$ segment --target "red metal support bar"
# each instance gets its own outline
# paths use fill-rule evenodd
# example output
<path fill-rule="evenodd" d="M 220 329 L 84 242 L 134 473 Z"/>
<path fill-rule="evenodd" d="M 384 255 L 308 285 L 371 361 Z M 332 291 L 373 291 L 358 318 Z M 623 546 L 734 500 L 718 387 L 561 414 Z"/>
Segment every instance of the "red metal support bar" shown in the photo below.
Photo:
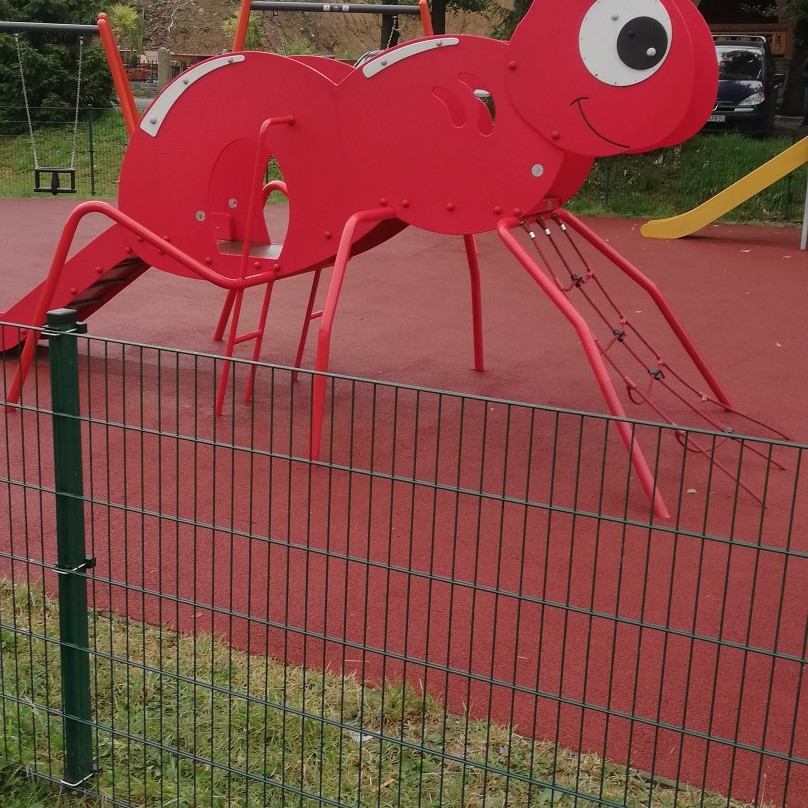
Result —
<path fill-rule="evenodd" d="M 635 437 L 631 425 L 625 420 L 627 416 L 613 384 L 596 341 L 586 321 L 552 279 L 542 271 L 534 259 L 515 238 L 511 230 L 521 225 L 516 218 L 500 220 L 497 230 L 500 237 L 506 246 L 575 329 L 610 412 L 620 420 L 615 423 L 638 478 L 656 516 L 662 518 L 670 518 L 670 514 L 656 485 L 655 478 Z"/>
<path fill-rule="evenodd" d="M 424 36 L 433 36 L 434 34 L 429 8 L 427 0 L 418 0 L 419 13 L 421 21 Z"/>
<path fill-rule="evenodd" d="M 118 48 L 106 14 L 102 12 L 98 16 L 97 22 L 100 37 L 121 108 L 127 132 L 130 138 L 137 127 L 139 118 L 130 84 L 127 78 Z"/>
<path fill-rule="evenodd" d="M 322 374 L 328 370 L 331 333 L 337 305 L 353 241 L 353 235 L 357 226 L 364 223 L 381 221 L 395 217 L 395 209 L 383 207 L 359 212 L 351 216 L 346 222 L 340 240 L 333 270 L 319 326 L 312 395 L 311 452 L 311 460 L 318 460 L 320 455 L 326 384 L 326 378 Z"/>
<path fill-rule="evenodd" d="M 482 324 L 481 292 L 478 253 L 475 235 L 464 235 L 464 242 L 470 274 L 471 282 L 474 358 L 474 365 L 476 371 L 484 371 Z"/>
<path fill-rule="evenodd" d="M 99 201 L 87 201 L 77 206 L 71 213 L 63 229 L 31 323 L 35 328 L 43 325 L 79 224 L 85 216 L 94 213 L 103 215 L 183 265 L 196 275 L 222 288 L 238 290 L 268 282 L 274 278 L 274 272 L 263 272 L 244 278 L 232 278 L 221 275 L 195 260 L 136 221 L 107 203 Z M 17 370 L 11 383 L 7 400 L 12 404 L 18 401 L 22 386 L 30 368 L 39 333 L 32 329 L 26 337 Z"/>
<path fill-rule="evenodd" d="M 295 370 L 292 375 L 293 381 L 296 381 L 299 375 L 297 371 L 300 368 L 310 325 L 312 320 L 322 316 L 322 310 L 313 314 L 313 310 L 322 270 L 315 270 L 303 325 L 294 364 Z"/>
<path fill-rule="evenodd" d="M 571 227 L 587 241 L 639 285 L 653 300 L 721 405 L 729 409 L 734 409 L 729 397 L 696 347 L 693 341 L 659 289 L 651 280 L 575 216 L 562 208 L 555 211 L 558 218 Z"/>
<path fill-rule="evenodd" d="M 236 31 L 232 50 L 235 52 L 243 50 L 249 23 L 251 8 L 251 0 L 242 0 L 237 21 Z"/>
<path fill-rule="evenodd" d="M 281 193 L 288 198 L 288 191 L 286 183 L 279 180 L 272 180 L 263 186 L 263 196 L 265 203 L 271 193 L 276 191 Z"/>

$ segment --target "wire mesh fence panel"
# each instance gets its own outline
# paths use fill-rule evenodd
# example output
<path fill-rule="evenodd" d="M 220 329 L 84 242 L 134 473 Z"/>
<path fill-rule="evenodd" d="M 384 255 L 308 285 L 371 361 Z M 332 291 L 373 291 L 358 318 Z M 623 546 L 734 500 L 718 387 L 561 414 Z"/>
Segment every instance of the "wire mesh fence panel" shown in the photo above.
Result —
<path fill-rule="evenodd" d="M 31 110 L 32 124 L 30 132 L 25 108 L 0 108 L 0 196 L 11 197 L 35 196 L 35 161 L 41 166 L 66 169 L 72 166 L 75 171 L 76 195 L 81 198 L 94 196 L 105 197 L 117 197 L 117 182 L 121 163 L 128 139 L 120 112 L 116 110 L 82 108 L 79 112 L 78 125 L 74 126 L 75 110 Z M 63 188 L 70 184 L 63 175 L 60 182 Z M 50 177 L 45 177 L 45 183 L 49 188 Z"/>
<path fill-rule="evenodd" d="M 704 202 L 791 146 L 799 139 L 798 132 L 769 131 L 752 133 L 718 132 L 703 134 L 678 147 L 660 150 L 644 155 L 618 156 L 597 161 L 586 182 L 571 204 L 571 208 L 583 211 L 656 218 L 682 213 Z M 803 195 L 808 169 L 804 166 L 770 186 L 732 211 L 731 220 L 738 221 L 784 223 L 802 221 Z"/>
<path fill-rule="evenodd" d="M 88 569 L 93 751 L 97 773 L 82 789 L 122 805 L 593 806 L 790 806 L 808 806 L 808 716 L 803 686 L 806 662 L 808 557 L 804 446 L 631 422 L 674 516 L 656 520 L 634 479 L 613 418 L 328 375 L 323 450 L 319 460 L 310 459 L 312 374 L 236 361 L 222 417 L 214 417 L 215 386 L 224 361 L 217 357 L 78 336 L 86 548 L 95 565 Z M 1 759 L 58 782 L 63 766 L 50 393 L 45 352 L 41 350 L 19 403 L 3 410 L 0 623 Z M 712 445 L 737 481 L 691 447 L 694 438 Z M 252 402 L 241 400 L 248 375 L 256 377 Z M 6 391 L 16 359 L 2 358 Z"/>

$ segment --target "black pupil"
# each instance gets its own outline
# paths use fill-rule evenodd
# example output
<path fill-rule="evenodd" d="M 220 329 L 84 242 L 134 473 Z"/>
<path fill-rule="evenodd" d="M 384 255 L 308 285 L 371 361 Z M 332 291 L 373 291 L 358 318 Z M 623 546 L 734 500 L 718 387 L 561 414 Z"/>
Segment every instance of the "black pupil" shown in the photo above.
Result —
<path fill-rule="evenodd" d="M 668 35 L 661 23 L 656 19 L 649 17 L 637 17 L 626 24 L 620 32 L 617 42 L 617 49 L 619 57 L 628 67 L 638 70 L 647 70 L 658 64 L 665 56 L 668 46 Z"/>

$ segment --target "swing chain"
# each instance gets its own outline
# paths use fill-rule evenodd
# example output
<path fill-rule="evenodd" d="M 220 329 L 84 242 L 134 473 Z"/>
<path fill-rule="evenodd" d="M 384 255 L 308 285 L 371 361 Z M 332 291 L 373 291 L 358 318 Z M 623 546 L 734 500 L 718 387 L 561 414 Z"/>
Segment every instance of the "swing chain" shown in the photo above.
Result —
<path fill-rule="evenodd" d="M 75 160 L 79 117 L 82 73 L 83 57 L 84 37 L 79 37 L 79 50 L 77 76 L 77 84 L 74 123 L 71 153 L 70 164 L 70 169 L 75 170 Z"/>
<path fill-rule="evenodd" d="M 26 84 L 24 74 L 19 34 L 15 33 L 14 36 L 19 68 L 21 84 L 27 120 L 30 141 L 33 154 L 35 171 L 39 169 L 39 163 L 33 131 L 32 122 Z"/>
<path fill-rule="evenodd" d="M 15 32 L 14 36 L 21 84 L 31 147 L 33 155 L 35 171 L 40 168 L 33 130 L 32 121 L 23 65 L 19 34 Z M 84 37 L 79 37 L 79 49 L 76 96 L 70 164 L 70 171 L 75 170 L 75 162 L 80 106 Z"/>
<path fill-rule="evenodd" d="M 395 35 L 398 34 L 400 35 L 401 32 L 398 26 L 399 20 L 399 15 L 395 14 L 397 15 L 392 15 L 391 22 L 391 27 L 389 36 L 386 44 L 385 49 L 389 49 Z"/>

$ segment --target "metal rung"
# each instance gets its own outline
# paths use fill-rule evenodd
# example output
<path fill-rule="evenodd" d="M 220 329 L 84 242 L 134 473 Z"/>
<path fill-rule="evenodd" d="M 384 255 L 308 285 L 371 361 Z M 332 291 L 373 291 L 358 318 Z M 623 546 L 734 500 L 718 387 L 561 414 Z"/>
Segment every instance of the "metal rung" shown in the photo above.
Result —
<path fill-rule="evenodd" d="M 263 331 L 257 330 L 256 331 L 247 333 L 239 336 L 235 337 L 234 342 L 234 346 L 250 340 L 255 339 L 262 335 Z"/>
<path fill-rule="evenodd" d="M 71 305 L 85 307 L 100 301 L 106 296 L 104 294 L 99 296 L 94 297 L 87 299 L 75 298 L 71 301 Z"/>

